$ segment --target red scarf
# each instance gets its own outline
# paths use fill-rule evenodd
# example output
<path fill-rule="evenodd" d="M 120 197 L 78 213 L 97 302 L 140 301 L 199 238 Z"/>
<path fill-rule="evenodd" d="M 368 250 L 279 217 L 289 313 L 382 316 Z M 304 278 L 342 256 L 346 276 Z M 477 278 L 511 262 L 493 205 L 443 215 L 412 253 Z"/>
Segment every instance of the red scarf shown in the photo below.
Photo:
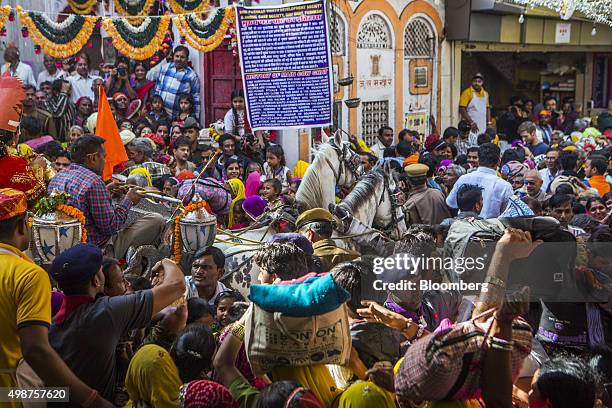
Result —
<path fill-rule="evenodd" d="M 62 324 L 79 306 L 93 302 L 95 298 L 88 295 L 65 295 L 61 306 L 59 311 L 54 317 L 54 321 L 58 324 Z"/>

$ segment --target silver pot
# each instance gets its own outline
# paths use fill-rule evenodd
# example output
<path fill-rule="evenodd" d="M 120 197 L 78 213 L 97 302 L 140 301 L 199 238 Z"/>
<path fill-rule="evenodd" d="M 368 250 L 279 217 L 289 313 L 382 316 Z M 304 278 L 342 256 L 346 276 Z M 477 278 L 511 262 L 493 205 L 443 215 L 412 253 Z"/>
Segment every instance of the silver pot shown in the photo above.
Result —
<path fill-rule="evenodd" d="M 67 249 L 76 245 L 81 242 L 82 230 L 82 224 L 76 219 L 59 212 L 54 212 L 40 217 L 34 217 L 32 227 L 32 240 L 37 253 L 43 263 L 50 264 L 58 254 Z"/>
<path fill-rule="evenodd" d="M 216 236 L 216 228 L 217 222 L 216 217 L 202 208 L 188 214 L 180 220 L 179 227 L 182 247 L 182 251 L 193 254 L 201 248 L 209 246 L 213 244 Z"/>

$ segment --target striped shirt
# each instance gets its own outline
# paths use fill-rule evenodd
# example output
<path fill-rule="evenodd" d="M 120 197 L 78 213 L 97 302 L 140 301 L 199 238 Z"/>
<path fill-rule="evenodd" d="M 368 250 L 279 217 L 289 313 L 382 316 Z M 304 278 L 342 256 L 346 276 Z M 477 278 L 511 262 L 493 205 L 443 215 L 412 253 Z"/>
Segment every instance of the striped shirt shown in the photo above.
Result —
<path fill-rule="evenodd" d="M 179 96 L 184 93 L 191 94 L 194 100 L 194 111 L 198 116 L 200 112 L 200 86 L 199 79 L 196 72 L 191 67 L 186 67 L 180 71 L 176 69 L 174 63 L 170 63 L 166 67 L 162 68 L 156 82 L 153 95 L 159 95 L 162 99 L 167 112 L 172 117 L 178 116 L 180 112 L 179 103 Z"/>
<path fill-rule="evenodd" d="M 63 92 L 56 96 L 53 95 L 44 102 L 44 107 L 53 117 L 55 121 L 55 127 L 60 141 L 66 141 L 70 127 L 75 124 L 76 110 L 74 103 L 72 103 L 68 94 Z"/>

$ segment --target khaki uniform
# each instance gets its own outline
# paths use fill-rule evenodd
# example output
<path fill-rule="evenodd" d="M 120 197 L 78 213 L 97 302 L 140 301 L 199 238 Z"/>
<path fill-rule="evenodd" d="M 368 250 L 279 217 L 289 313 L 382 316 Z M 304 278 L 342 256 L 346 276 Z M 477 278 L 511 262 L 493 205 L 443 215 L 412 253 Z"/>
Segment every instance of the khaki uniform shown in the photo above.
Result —
<path fill-rule="evenodd" d="M 347 262 L 355 259 L 361 256 L 358 252 L 353 251 L 337 247 L 332 239 L 324 239 L 313 243 L 313 254 L 321 259 L 321 263 L 324 271 L 328 271 L 335 266 L 343 262 Z"/>
<path fill-rule="evenodd" d="M 444 219 L 452 217 L 446 204 L 444 194 L 437 189 L 429 188 L 425 185 L 411 191 L 404 206 L 404 210 L 409 220 L 409 224 L 425 224 L 429 225 L 440 224 Z"/>
<path fill-rule="evenodd" d="M 51 136 L 58 141 L 58 136 L 55 125 L 55 121 L 51 114 L 47 111 L 39 108 L 37 108 L 30 114 L 23 113 L 22 117 L 30 116 L 34 117 L 40 121 L 41 127 L 41 135 L 43 136 L 47 135 Z M 63 135 L 67 138 L 68 139 L 67 135 Z"/>

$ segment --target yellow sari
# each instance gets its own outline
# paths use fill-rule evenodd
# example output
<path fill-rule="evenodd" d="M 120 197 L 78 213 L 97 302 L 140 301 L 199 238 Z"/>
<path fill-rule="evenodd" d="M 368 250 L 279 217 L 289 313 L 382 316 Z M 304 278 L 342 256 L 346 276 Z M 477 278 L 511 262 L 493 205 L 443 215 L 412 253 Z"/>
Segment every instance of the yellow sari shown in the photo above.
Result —
<path fill-rule="evenodd" d="M 232 201 L 229 212 L 228 221 L 228 228 L 231 228 L 234 224 L 234 209 L 235 205 L 238 201 L 246 198 L 245 193 L 245 188 L 244 184 L 241 180 L 237 178 L 227 180 L 227 183 L 231 189 Z"/>
<path fill-rule="evenodd" d="M 182 385 L 177 368 L 169 353 L 163 348 L 154 344 L 149 344 L 144 346 L 136 352 L 129 365 L 125 381 L 126 388 L 130 397 L 130 400 L 125 407 L 132 407 L 134 402 L 143 401 L 152 406 L 158 408 L 178 408 L 179 404 L 179 393 Z"/>

